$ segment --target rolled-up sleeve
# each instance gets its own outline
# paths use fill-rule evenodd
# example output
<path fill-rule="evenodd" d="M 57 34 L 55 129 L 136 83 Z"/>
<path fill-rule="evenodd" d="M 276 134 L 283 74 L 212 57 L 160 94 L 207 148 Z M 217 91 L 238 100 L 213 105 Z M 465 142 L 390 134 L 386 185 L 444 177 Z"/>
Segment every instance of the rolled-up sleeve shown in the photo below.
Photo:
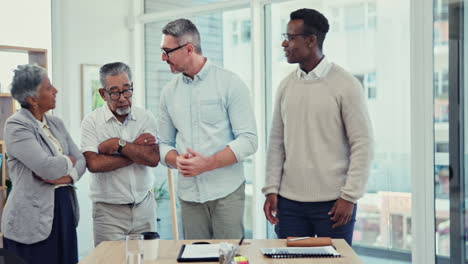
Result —
<path fill-rule="evenodd" d="M 230 82 L 230 87 L 228 95 L 228 114 L 231 122 L 233 135 L 235 139 L 227 144 L 235 155 L 238 162 L 253 154 L 257 151 L 258 143 L 255 115 L 253 111 L 249 89 L 239 77 L 233 76 Z"/>
<path fill-rule="evenodd" d="M 176 129 L 169 115 L 166 103 L 166 98 L 164 90 L 161 95 L 159 111 L 157 119 L 158 137 L 159 142 L 160 158 L 160 162 L 167 167 L 171 167 L 165 162 L 165 158 L 168 152 L 172 150 L 176 150 L 175 146 L 176 134 Z"/>
<path fill-rule="evenodd" d="M 80 176 L 79 176 L 77 171 L 76 168 L 73 168 L 69 174 L 68 174 L 72 179 L 74 184 L 75 183 L 80 179 Z"/>

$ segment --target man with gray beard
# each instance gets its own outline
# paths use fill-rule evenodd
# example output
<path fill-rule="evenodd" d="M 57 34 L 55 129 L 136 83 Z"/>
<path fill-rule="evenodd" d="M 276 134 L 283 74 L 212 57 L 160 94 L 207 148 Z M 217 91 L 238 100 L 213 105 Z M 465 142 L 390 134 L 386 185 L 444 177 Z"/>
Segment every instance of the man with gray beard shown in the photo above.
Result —
<path fill-rule="evenodd" d="M 120 62 L 105 64 L 100 70 L 100 81 L 102 86 L 99 90 L 100 95 L 106 101 L 105 105 L 95 110 L 86 116 L 82 122 L 81 130 L 82 140 L 82 150 L 87 162 L 87 167 L 91 173 L 90 190 L 90 196 L 93 202 L 93 220 L 94 242 L 96 247 L 102 241 L 125 239 L 126 234 L 139 234 L 143 232 L 156 231 L 156 206 L 153 191 L 154 178 L 150 167 L 157 167 L 159 160 L 159 149 L 156 139 L 156 120 L 148 110 L 132 106 L 133 85 L 131 71 L 128 65 Z"/>
<path fill-rule="evenodd" d="M 161 154 L 161 163 L 169 167 L 178 169 L 178 190 L 184 239 L 238 239 L 244 236 L 244 227 L 243 222 L 245 198 L 245 182 L 243 161 L 256 152 L 258 143 L 254 112 L 250 100 L 250 93 L 248 87 L 237 74 L 211 63 L 211 60 L 203 55 L 199 31 L 191 21 L 186 19 L 178 19 L 168 23 L 162 30 L 163 36 L 161 44 L 161 59 L 168 64 L 171 72 L 178 75 L 162 89 L 158 117 L 158 124 Z"/>

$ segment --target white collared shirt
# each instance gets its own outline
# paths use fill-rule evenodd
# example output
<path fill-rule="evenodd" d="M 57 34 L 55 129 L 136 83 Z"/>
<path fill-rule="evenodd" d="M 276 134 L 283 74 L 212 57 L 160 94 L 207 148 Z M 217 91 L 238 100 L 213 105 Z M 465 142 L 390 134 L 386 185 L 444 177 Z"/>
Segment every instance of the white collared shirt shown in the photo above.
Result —
<path fill-rule="evenodd" d="M 317 66 L 311 71 L 307 73 L 301 69 L 300 65 L 299 64 L 296 72 L 297 76 L 299 79 L 308 80 L 316 80 L 322 78 L 327 75 L 330 70 L 332 66 L 332 63 L 324 56 Z"/>
<path fill-rule="evenodd" d="M 98 148 L 99 144 L 111 138 L 117 137 L 129 142 L 133 142 L 138 136 L 144 133 L 149 133 L 156 137 L 157 133 L 155 118 L 152 113 L 142 108 L 134 107 L 123 123 L 117 120 L 106 104 L 104 106 L 95 110 L 86 116 L 82 121 L 81 132 L 82 137 L 81 146 L 83 153 L 89 151 L 98 153 Z M 153 189 L 154 181 L 154 176 L 151 168 L 140 164 L 134 163 L 130 165 L 113 171 L 98 173 L 91 173 L 90 182 L 90 196 L 93 202 L 101 202 L 117 204 L 139 203 L 145 198 L 149 191 Z"/>
<path fill-rule="evenodd" d="M 67 173 L 66 175 L 68 175 L 72 178 L 74 183 L 78 178 L 78 174 L 77 170 L 73 167 L 73 164 L 71 160 L 68 156 L 63 154 L 63 148 L 59 141 L 57 139 L 52 133 L 49 126 L 48 126 L 46 117 L 44 114 L 43 119 L 43 121 L 37 120 L 36 121 L 38 122 L 39 126 L 50 141 L 58 153 L 66 158 L 68 164 L 68 168 L 70 168 Z M 61 187 L 64 186 L 73 185 L 71 184 L 59 184 L 61 185 L 56 185 L 55 188 Z"/>

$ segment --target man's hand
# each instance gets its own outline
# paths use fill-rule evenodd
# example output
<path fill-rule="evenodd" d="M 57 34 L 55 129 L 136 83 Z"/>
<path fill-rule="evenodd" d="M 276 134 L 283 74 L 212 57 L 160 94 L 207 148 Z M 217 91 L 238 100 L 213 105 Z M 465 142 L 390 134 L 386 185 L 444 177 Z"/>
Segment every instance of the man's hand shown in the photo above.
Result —
<path fill-rule="evenodd" d="M 180 173 L 186 177 L 191 177 L 199 175 L 205 172 L 213 169 L 213 162 L 211 158 L 205 157 L 199 153 L 194 151 L 189 148 L 187 148 L 188 153 L 183 154 L 178 156 L 176 160 L 177 167 Z"/>
<path fill-rule="evenodd" d="M 182 165 L 182 162 L 187 159 L 192 158 L 192 157 L 193 156 L 188 153 L 184 153 L 186 154 L 178 155 L 177 153 L 175 160 L 175 166 L 176 164 L 175 168 L 179 169 Z"/>
<path fill-rule="evenodd" d="M 334 228 L 347 224 L 351 218 L 353 214 L 354 208 L 354 203 L 348 201 L 341 198 L 338 198 L 328 215 L 333 215 L 330 219 L 336 223 L 332 225 L 332 228 Z"/>
<path fill-rule="evenodd" d="M 277 198 L 277 194 L 275 194 L 271 193 L 267 195 L 264 205 L 264 212 L 267 219 L 270 223 L 274 225 L 278 224 L 279 221 L 277 217 L 276 218 L 277 212 L 277 202 L 278 202 Z"/>
<path fill-rule="evenodd" d="M 136 138 L 133 144 L 142 145 L 152 145 L 156 144 L 156 138 L 152 135 L 149 133 L 144 133 L 142 134 Z"/>
<path fill-rule="evenodd" d="M 109 155 L 114 153 L 117 152 L 119 145 L 119 138 L 111 138 L 107 140 L 101 143 L 100 143 L 98 148 L 99 154 L 105 154 Z"/>

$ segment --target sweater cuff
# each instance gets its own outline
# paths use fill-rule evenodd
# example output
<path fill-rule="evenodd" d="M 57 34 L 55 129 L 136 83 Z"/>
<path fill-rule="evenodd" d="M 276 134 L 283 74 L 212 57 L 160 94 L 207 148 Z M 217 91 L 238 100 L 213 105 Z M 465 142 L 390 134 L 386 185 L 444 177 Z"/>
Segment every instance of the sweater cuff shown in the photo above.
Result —
<path fill-rule="evenodd" d="M 165 144 L 161 144 L 159 145 L 160 155 L 160 163 L 161 163 L 165 166 L 169 168 L 173 168 L 168 164 L 166 164 L 165 159 L 167 154 L 172 150 L 178 151 L 173 147 L 172 146 Z"/>
<path fill-rule="evenodd" d="M 358 199 L 356 199 L 344 193 L 341 193 L 340 198 L 341 198 L 345 200 L 353 203 L 356 204 Z"/>
<path fill-rule="evenodd" d="M 75 184 L 78 180 L 79 178 L 78 173 L 76 169 L 77 168 L 73 168 L 69 174 L 69 175 L 72 179 L 73 180 L 72 184 Z"/>
<path fill-rule="evenodd" d="M 66 159 L 67 163 L 67 173 L 66 171 L 65 175 L 69 175 L 74 168 L 74 166 L 70 158 L 71 157 L 69 157 L 66 155 L 61 155 Z"/>
<path fill-rule="evenodd" d="M 271 187 L 266 187 L 262 188 L 262 192 L 266 197 L 269 194 L 278 194 L 278 188 L 277 188 L 273 186 L 269 186 Z"/>

